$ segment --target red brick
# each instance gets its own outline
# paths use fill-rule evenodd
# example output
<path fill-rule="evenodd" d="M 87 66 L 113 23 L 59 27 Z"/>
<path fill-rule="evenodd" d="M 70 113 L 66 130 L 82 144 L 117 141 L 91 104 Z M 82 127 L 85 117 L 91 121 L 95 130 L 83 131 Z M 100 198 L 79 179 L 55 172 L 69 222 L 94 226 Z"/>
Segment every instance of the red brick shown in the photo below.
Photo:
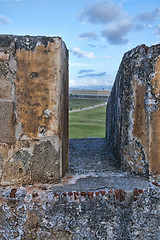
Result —
<path fill-rule="evenodd" d="M 142 194 L 143 192 L 142 188 L 141 190 L 140 188 L 139 193 Z"/>
<path fill-rule="evenodd" d="M 100 191 L 101 195 L 104 196 L 106 192 L 107 191 Z"/>
<path fill-rule="evenodd" d="M 138 196 L 138 189 L 136 187 L 134 190 L 134 196 Z"/>
<path fill-rule="evenodd" d="M 58 197 L 60 195 L 58 193 L 54 193 L 54 197 Z"/>
<path fill-rule="evenodd" d="M 116 199 L 119 199 L 119 190 L 115 190 L 115 193 Z"/>
<path fill-rule="evenodd" d="M 160 186 L 157 182 L 153 182 L 151 183 L 158 187 Z"/>
<path fill-rule="evenodd" d="M 81 196 L 86 196 L 88 194 L 85 192 L 81 192 Z"/>
<path fill-rule="evenodd" d="M 90 200 L 94 198 L 93 197 L 94 193 L 92 192 L 88 192 L 88 196 Z"/>
<path fill-rule="evenodd" d="M 74 196 L 79 196 L 79 192 L 74 192 Z"/>
<path fill-rule="evenodd" d="M 68 192 L 68 196 L 72 196 L 73 194 L 73 192 Z"/>
<path fill-rule="evenodd" d="M 32 196 L 33 198 L 38 196 L 38 193 L 32 193 Z"/>
<path fill-rule="evenodd" d="M 13 188 L 10 193 L 10 198 L 15 198 L 15 193 L 16 195 L 17 189 L 15 188 Z"/>
<path fill-rule="evenodd" d="M 74 199 L 77 200 L 79 198 L 76 196 L 74 196 Z"/>
<path fill-rule="evenodd" d="M 99 196 L 100 192 L 95 192 L 95 195 L 98 196 Z"/>

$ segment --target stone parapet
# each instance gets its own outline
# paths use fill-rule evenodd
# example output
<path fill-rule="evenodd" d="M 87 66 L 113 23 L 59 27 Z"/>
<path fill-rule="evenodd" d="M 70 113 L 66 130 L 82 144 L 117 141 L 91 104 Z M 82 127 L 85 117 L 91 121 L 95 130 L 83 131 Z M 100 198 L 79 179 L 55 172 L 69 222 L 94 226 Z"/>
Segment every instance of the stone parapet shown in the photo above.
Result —
<path fill-rule="evenodd" d="M 108 102 L 106 118 L 106 137 L 109 144 L 120 163 L 123 169 L 128 169 L 132 172 L 148 177 L 158 179 L 160 178 L 160 106 L 160 45 L 148 47 L 144 45 L 141 45 L 126 53 L 125 54 L 122 61 Z"/>
<path fill-rule="evenodd" d="M 78 191 L 73 189 L 71 192 L 62 191 L 62 192 L 52 190 L 52 186 L 48 185 L 38 186 L 14 187 L 0 188 L 1 197 L 0 198 L 0 239 L 43 239 L 65 240 L 102 239 L 112 240 L 137 239 L 142 240 L 147 239 L 151 240 L 152 239 L 158 240 L 160 237 L 159 223 L 160 219 L 159 198 L 160 190 L 158 185 L 155 183 L 144 189 L 133 188 L 127 191 L 120 189 L 116 189 L 112 188 L 86 191 Z"/>
<path fill-rule="evenodd" d="M 0 185 L 47 183 L 53 183 L 58 182 L 67 170 L 68 162 L 68 52 L 64 43 L 61 38 L 57 37 L 25 36 L 20 36 L 0 35 L 0 108 L 1 112 L 0 117 Z"/>

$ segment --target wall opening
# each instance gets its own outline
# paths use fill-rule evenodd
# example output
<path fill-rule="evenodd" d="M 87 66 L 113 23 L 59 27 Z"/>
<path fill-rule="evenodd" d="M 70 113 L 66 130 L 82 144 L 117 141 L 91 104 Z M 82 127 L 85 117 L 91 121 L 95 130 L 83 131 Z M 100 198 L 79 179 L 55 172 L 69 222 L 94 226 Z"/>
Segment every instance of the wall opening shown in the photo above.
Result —
<path fill-rule="evenodd" d="M 92 97 L 93 91 L 87 91 L 88 95 L 86 95 L 86 91 L 79 90 L 70 92 L 69 107 L 69 130 L 70 134 L 69 145 L 69 166 L 68 173 L 73 174 L 91 174 L 91 172 L 96 174 L 101 172 L 105 173 L 108 171 L 116 171 L 119 167 L 115 158 L 111 152 L 107 144 L 105 136 L 106 122 L 106 107 L 110 91 L 103 91 L 103 96 L 96 96 Z"/>

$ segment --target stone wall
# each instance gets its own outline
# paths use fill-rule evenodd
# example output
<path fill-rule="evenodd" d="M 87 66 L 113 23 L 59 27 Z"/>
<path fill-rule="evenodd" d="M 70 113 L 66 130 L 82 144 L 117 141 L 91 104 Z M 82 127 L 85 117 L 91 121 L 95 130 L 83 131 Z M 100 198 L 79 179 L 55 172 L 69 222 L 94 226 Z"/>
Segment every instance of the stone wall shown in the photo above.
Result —
<path fill-rule="evenodd" d="M 0 38 L 0 108 L 1 112 L 0 117 L 0 184 L 4 185 L 19 184 L 48 183 L 58 182 L 66 171 L 68 164 L 68 52 L 62 39 L 58 37 L 9 36 L 1 35 Z"/>
<path fill-rule="evenodd" d="M 160 101 L 160 45 L 156 45 L 149 48 L 145 45 L 141 45 L 126 53 L 125 54 L 122 61 L 108 102 L 106 118 L 106 137 L 115 154 L 118 158 L 123 168 L 142 175 L 157 178 L 160 176 Z"/>
<path fill-rule="evenodd" d="M 58 192 L 52 190 L 52 186 L 26 187 L 13 188 L 9 187 L 4 189 L 0 188 L 0 239 L 4 239 L 9 240 L 14 239 L 19 240 L 23 239 L 30 240 L 36 239 L 47 240 L 98 240 L 96 239 L 105 240 L 142 240 L 146 239 L 151 240 L 160 240 L 160 231 L 159 227 L 160 217 L 159 198 L 160 190 L 158 186 L 152 184 L 147 189 L 140 189 L 136 188 L 125 191 L 121 189 L 100 189 L 96 191 L 87 191 L 80 192 L 76 190 L 69 192 Z"/>
<path fill-rule="evenodd" d="M 60 37 L 0 36 L 0 174 L 0 239 L 10 240 L 14 239 L 19 240 L 43 239 L 54 240 L 97 240 L 115 240 L 150 239 L 160 240 L 159 224 L 160 220 L 160 184 L 156 181 L 150 182 L 143 178 L 125 173 L 117 168 L 117 162 L 113 163 L 114 156 L 105 150 L 101 150 L 98 156 L 98 150 L 88 154 L 88 144 L 85 151 L 73 145 L 70 152 L 74 152 L 70 170 L 58 185 L 57 183 L 66 172 L 68 164 L 68 52 Z M 160 173 L 159 138 L 159 90 L 160 46 L 147 47 L 143 45 L 125 54 L 122 62 L 110 98 L 107 109 L 107 139 L 123 167 L 145 176 L 158 177 Z M 96 140 L 99 145 L 104 146 L 104 141 Z M 76 152 L 81 152 L 82 156 L 76 156 Z M 86 152 L 89 158 L 83 157 Z M 94 145 L 92 141 L 92 149 Z"/>

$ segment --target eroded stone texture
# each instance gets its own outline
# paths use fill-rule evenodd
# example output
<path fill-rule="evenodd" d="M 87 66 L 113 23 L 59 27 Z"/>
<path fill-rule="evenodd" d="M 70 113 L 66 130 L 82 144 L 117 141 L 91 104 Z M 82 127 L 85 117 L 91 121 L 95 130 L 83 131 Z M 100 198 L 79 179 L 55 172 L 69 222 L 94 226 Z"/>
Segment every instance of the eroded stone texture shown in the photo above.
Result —
<path fill-rule="evenodd" d="M 0 116 L 0 142 L 5 143 L 9 143 L 11 144 L 15 142 L 15 120 L 16 122 L 14 111 L 14 106 L 13 102 L 7 101 L 3 100 L 5 101 L 0 101 L 0 111 L 1 109 Z"/>
<path fill-rule="evenodd" d="M 14 189 L 10 187 L 4 189 L 0 189 L 1 198 L 0 199 L 0 239 L 7 239 L 5 240 L 15 239 L 19 240 L 23 239 L 62 240 L 81 240 L 90 239 L 95 240 L 99 239 L 114 240 L 133 240 L 135 239 L 142 240 L 146 239 L 151 240 L 153 239 L 158 240 L 160 239 L 160 234 L 159 223 L 160 219 L 159 198 L 160 191 L 159 187 L 150 183 L 150 187 L 142 189 L 135 188 L 125 192 L 123 189 L 101 189 L 94 191 L 93 190 L 81 192 L 73 189 L 72 191 L 68 192 L 53 191 L 51 184 L 44 188 L 44 186 L 34 187 L 21 187 Z"/>
<path fill-rule="evenodd" d="M 0 82 L 1 82 L 0 87 L 0 99 L 6 99 L 11 100 L 12 98 L 12 75 L 9 71 L 9 68 L 7 62 L 6 62 L 8 59 L 3 60 L 0 54 Z"/>
<path fill-rule="evenodd" d="M 160 174 L 160 110 L 159 106 L 160 102 L 160 45 L 156 45 L 149 48 L 145 45 L 141 45 L 126 53 L 125 54 L 122 61 L 108 102 L 106 120 L 106 134 L 107 140 L 124 169 L 129 169 L 133 172 L 147 176 L 159 178 Z"/>
<path fill-rule="evenodd" d="M 26 184 L 37 183 L 45 183 L 58 182 L 67 169 L 68 163 L 68 52 L 61 38 L 57 37 L 8 36 L 0 35 L 0 107 L 1 111 L 0 118 L 0 174 L 1 184 L 15 184 L 22 183 Z"/>
<path fill-rule="evenodd" d="M 32 168 L 31 169 L 31 174 L 33 183 L 38 183 L 42 181 L 43 182 L 48 182 L 59 181 L 60 164 L 59 163 L 60 156 L 59 154 L 54 147 L 50 142 L 51 141 L 45 141 L 47 142 L 43 142 L 40 144 L 35 146 L 35 147 L 31 161 Z M 52 160 L 52 159 L 54 159 L 54 164 Z"/>

